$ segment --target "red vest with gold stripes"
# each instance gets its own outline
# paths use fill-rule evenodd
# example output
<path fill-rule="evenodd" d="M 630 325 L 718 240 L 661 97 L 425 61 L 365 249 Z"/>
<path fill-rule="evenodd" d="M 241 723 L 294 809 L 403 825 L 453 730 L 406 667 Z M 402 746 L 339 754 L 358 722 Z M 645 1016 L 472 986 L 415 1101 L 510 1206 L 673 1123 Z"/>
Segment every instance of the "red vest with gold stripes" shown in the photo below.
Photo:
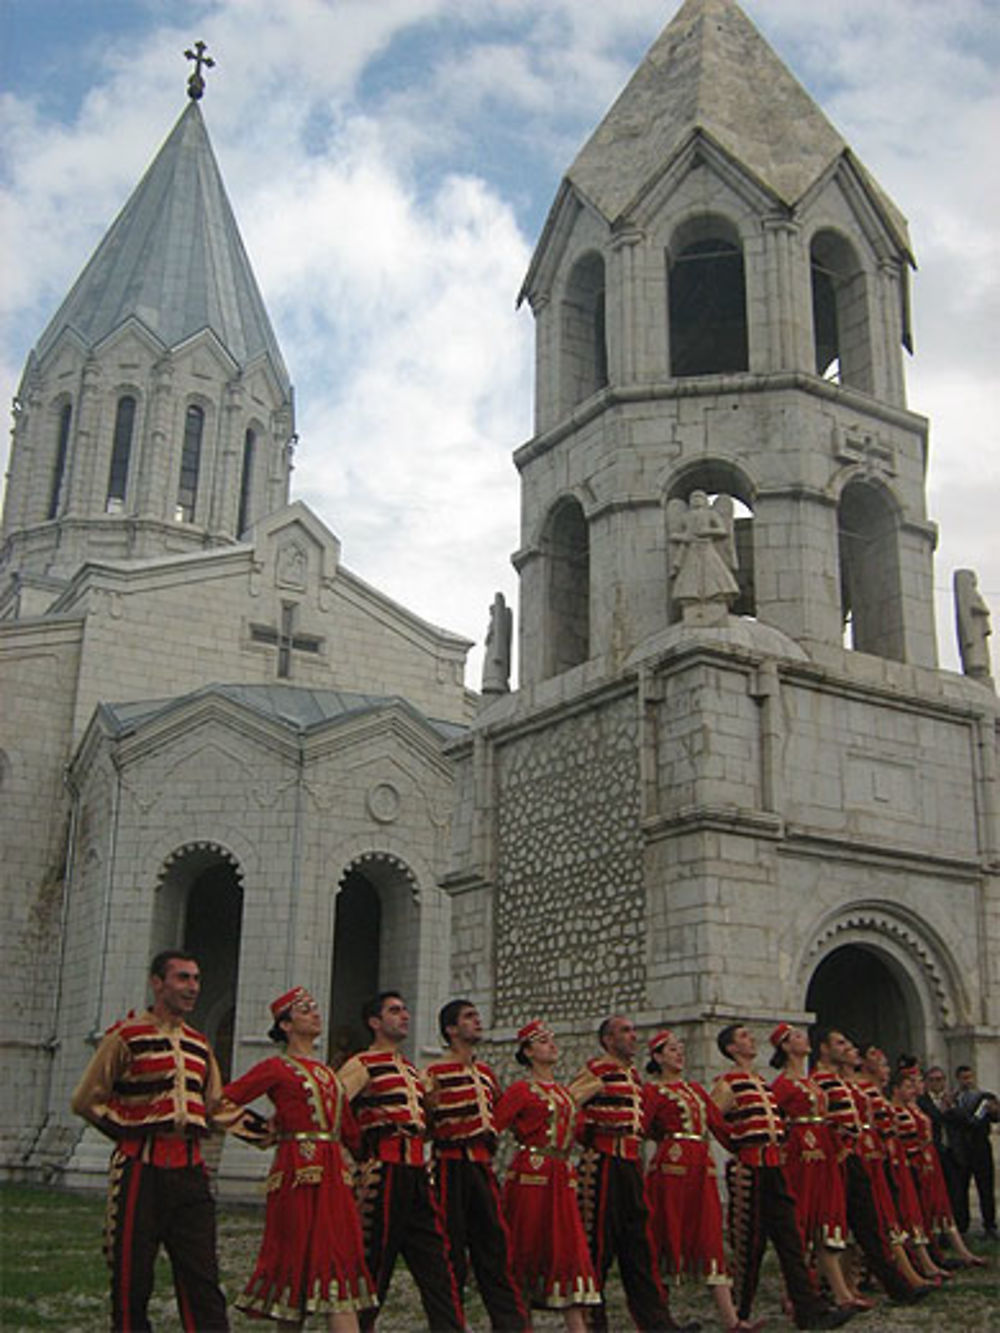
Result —
<path fill-rule="evenodd" d="M 587 1069 L 602 1082 L 602 1089 L 586 1102 L 582 1109 L 584 1144 L 603 1152 L 637 1161 L 641 1144 L 644 1118 L 641 1080 L 635 1069 L 610 1058 L 599 1056 L 587 1061 Z"/>
<path fill-rule="evenodd" d="M 109 1030 L 116 1033 L 128 1048 L 128 1063 L 125 1072 L 116 1080 L 107 1104 L 107 1119 L 126 1135 L 145 1136 L 162 1129 L 182 1130 L 188 1134 L 202 1135 L 209 1133 L 205 1100 L 210 1063 L 210 1050 L 206 1037 L 185 1023 L 169 1031 L 144 1018 L 126 1018 Z"/>
<path fill-rule="evenodd" d="M 783 1163 L 783 1147 L 786 1131 L 783 1117 L 772 1090 L 756 1071 L 735 1069 L 720 1075 L 720 1081 L 729 1085 L 733 1096 L 733 1102 L 724 1113 L 730 1136 L 731 1149 L 741 1162 L 757 1166 L 775 1166 Z"/>
<path fill-rule="evenodd" d="M 365 1066 L 370 1081 L 354 1102 L 354 1112 L 367 1146 L 387 1134 L 423 1139 L 427 1128 L 423 1086 L 417 1069 L 407 1058 L 393 1050 L 369 1050 L 360 1052 L 355 1058 Z"/>
<path fill-rule="evenodd" d="M 470 1064 L 457 1060 L 447 1060 L 430 1065 L 425 1072 L 436 1083 L 437 1095 L 431 1119 L 431 1133 L 436 1144 L 463 1143 L 474 1140 L 492 1145 L 496 1138 L 493 1112 L 500 1095 L 500 1086 L 494 1071 L 486 1064 L 475 1062 Z"/>

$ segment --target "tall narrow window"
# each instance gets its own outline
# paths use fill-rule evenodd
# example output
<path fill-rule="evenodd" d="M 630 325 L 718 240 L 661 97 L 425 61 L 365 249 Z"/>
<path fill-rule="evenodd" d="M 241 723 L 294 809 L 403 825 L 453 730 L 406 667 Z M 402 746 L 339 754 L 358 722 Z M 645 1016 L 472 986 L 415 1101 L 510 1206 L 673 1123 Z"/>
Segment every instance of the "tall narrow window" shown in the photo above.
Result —
<path fill-rule="evenodd" d="M 57 439 L 57 444 L 46 517 L 50 520 L 58 517 L 68 446 L 72 413 L 71 403 L 66 402 L 60 412 Z"/>
<path fill-rule="evenodd" d="M 588 660 L 590 653 L 590 578 L 589 533 L 587 521 L 581 506 L 575 499 L 566 499 L 557 505 L 548 520 L 545 541 L 547 572 L 545 634 L 545 660 L 547 676 L 555 675 Z"/>
<path fill-rule="evenodd" d="M 734 227 L 723 218 L 704 217 L 684 228 L 674 240 L 669 260 L 669 314 L 671 374 L 676 377 L 740 372 L 748 369 L 748 337 L 743 249 Z"/>
<path fill-rule="evenodd" d="M 190 523 L 194 521 L 205 414 L 203 409 L 195 404 L 187 408 L 175 517 L 178 521 Z"/>
<path fill-rule="evenodd" d="M 575 263 L 568 277 L 562 308 L 561 335 L 561 398 L 563 411 L 567 411 L 608 384 L 608 359 L 606 335 L 605 294 L 605 268 L 603 259 L 598 253 L 589 253 Z"/>
<path fill-rule="evenodd" d="M 126 494 L 136 405 L 136 399 L 130 395 L 124 395 L 118 400 L 106 499 L 106 512 L 119 512 L 123 507 Z"/>
<path fill-rule="evenodd" d="M 246 429 L 243 452 L 239 507 L 236 533 L 237 537 L 241 537 L 248 525 L 252 495 L 253 471 L 256 437 L 255 432 L 251 429 Z"/>
<path fill-rule="evenodd" d="M 855 250 L 846 239 L 832 231 L 821 231 L 813 238 L 810 249 L 816 374 L 830 380 L 871 392 L 873 388 L 873 367 L 870 324 L 868 313 L 866 278 Z"/>

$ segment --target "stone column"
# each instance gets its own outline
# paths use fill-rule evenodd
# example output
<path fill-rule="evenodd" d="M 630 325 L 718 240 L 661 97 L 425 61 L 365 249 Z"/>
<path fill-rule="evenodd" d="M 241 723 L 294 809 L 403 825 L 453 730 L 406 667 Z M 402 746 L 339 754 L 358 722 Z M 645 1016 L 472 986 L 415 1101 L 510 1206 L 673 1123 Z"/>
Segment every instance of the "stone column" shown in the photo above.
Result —
<path fill-rule="evenodd" d="M 85 362 L 81 372 L 80 390 L 75 423 L 71 423 L 70 443 L 67 453 L 64 484 L 66 491 L 67 501 L 64 513 L 66 517 L 76 517 L 102 511 L 103 505 L 97 504 L 95 494 L 95 476 L 99 452 L 97 435 L 99 424 L 101 367 L 92 355 Z"/>
<path fill-rule="evenodd" d="M 242 467 L 243 443 L 241 427 L 244 420 L 245 394 L 244 387 L 237 378 L 227 384 L 224 391 L 222 420 L 220 424 L 219 453 L 215 469 L 209 516 L 209 529 L 213 536 L 236 536 L 239 496 L 242 483 Z"/>
<path fill-rule="evenodd" d="M 644 237 L 640 229 L 628 228 L 614 233 L 612 238 L 610 274 L 613 279 L 606 286 L 606 327 L 608 334 L 614 333 L 608 345 L 609 379 L 613 385 L 635 383 L 640 377 L 640 368 L 645 364 L 642 330 L 641 253 L 637 248 Z"/>
<path fill-rule="evenodd" d="M 169 355 L 165 355 L 154 366 L 152 376 L 152 391 L 143 446 L 140 456 L 140 467 L 137 491 L 137 510 L 140 517 L 151 518 L 170 518 L 174 499 L 173 488 L 169 486 L 170 434 L 174 365 Z"/>
<path fill-rule="evenodd" d="M 874 394 L 889 403 L 901 407 L 906 405 L 901 346 L 901 294 L 902 266 L 897 258 L 881 258 L 878 267 L 876 313 L 877 329 L 873 330 L 873 346 L 876 374 Z"/>
<path fill-rule="evenodd" d="M 798 224 L 783 216 L 773 216 L 763 219 L 764 255 L 768 318 L 768 370 L 812 369 L 811 360 L 802 365 L 806 350 L 798 346 L 799 340 L 796 336 L 796 280 L 792 252 L 793 238 L 797 236 L 799 229 Z"/>

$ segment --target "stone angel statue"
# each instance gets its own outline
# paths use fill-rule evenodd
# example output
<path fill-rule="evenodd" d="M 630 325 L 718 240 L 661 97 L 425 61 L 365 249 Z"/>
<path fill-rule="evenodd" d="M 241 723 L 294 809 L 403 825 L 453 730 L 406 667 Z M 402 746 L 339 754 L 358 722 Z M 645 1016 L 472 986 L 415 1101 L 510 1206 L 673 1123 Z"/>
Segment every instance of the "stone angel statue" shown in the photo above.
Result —
<path fill-rule="evenodd" d="M 739 595 L 739 586 L 734 573 L 737 566 L 733 499 L 727 495 L 719 495 L 712 504 L 703 490 L 694 490 L 686 502 L 677 498 L 668 502 L 667 511 L 670 562 L 671 596 L 673 603 L 680 607 L 683 623 L 697 625 L 720 625 L 727 623 L 730 605 Z"/>
<path fill-rule="evenodd" d="M 991 632 L 989 607 L 978 589 L 976 572 L 969 569 L 957 569 L 953 576 L 953 585 L 956 614 L 956 625 L 959 648 L 964 674 L 992 686 L 990 655 L 987 641 Z"/>
<path fill-rule="evenodd" d="M 513 621 L 512 612 L 507 606 L 503 594 L 498 591 L 491 606 L 489 627 L 486 635 L 482 679 L 482 693 L 486 695 L 505 694 L 510 690 L 511 653 Z"/>

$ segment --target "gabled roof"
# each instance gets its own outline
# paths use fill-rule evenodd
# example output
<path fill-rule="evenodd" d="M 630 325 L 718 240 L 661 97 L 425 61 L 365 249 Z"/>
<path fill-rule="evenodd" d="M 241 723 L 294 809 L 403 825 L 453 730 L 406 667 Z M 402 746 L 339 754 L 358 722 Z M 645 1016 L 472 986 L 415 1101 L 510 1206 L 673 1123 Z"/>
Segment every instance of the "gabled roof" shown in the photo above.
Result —
<path fill-rule="evenodd" d="M 262 357 L 269 360 L 284 392 L 290 391 L 288 374 L 247 256 L 197 102 L 190 102 L 40 339 L 34 353 L 43 357 L 64 330 L 71 328 L 92 348 L 131 318 L 140 322 L 167 348 L 173 348 L 208 328 L 241 368 Z"/>
<path fill-rule="evenodd" d="M 113 734 L 121 735 L 200 698 L 220 696 L 269 720 L 283 725 L 296 732 L 308 732 L 335 720 L 398 707 L 438 733 L 445 740 L 454 740 L 467 729 L 459 724 L 428 718 L 402 696 L 383 696 L 282 685 L 250 685 L 215 683 L 184 695 L 170 698 L 101 704 L 101 713 Z"/>
<path fill-rule="evenodd" d="M 791 207 L 849 146 L 733 0 L 687 0 L 647 53 L 636 72 L 566 173 L 570 183 L 612 223 L 621 218 L 697 129 L 708 134 L 783 202 Z M 904 251 L 910 253 L 905 218 L 862 168 L 866 184 Z"/>

